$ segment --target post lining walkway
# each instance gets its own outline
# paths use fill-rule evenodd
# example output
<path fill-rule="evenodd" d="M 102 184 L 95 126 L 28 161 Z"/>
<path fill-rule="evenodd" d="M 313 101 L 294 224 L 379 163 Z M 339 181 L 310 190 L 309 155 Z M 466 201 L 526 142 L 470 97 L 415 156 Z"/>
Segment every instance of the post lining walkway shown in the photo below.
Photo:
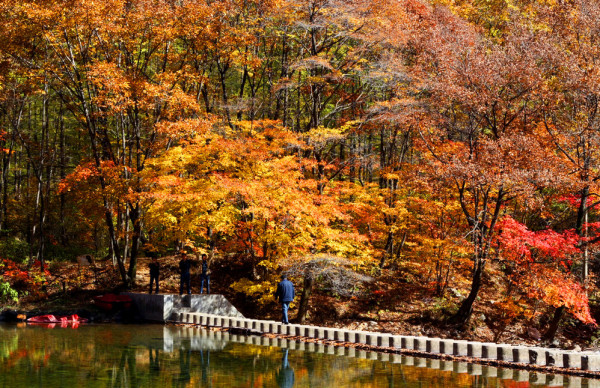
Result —
<path fill-rule="evenodd" d="M 477 361 L 497 361 L 503 363 L 523 364 L 527 366 L 550 367 L 558 369 L 585 371 L 600 377 L 600 368 L 600 353 L 588 351 L 580 352 L 554 348 L 533 347 L 459 340 L 399 335 L 305 325 L 291 324 L 285 325 L 278 322 L 243 318 L 230 317 L 194 312 L 173 312 L 172 321 L 203 326 L 219 327 L 225 329 L 242 329 L 248 333 L 265 334 L 299 337 L 330 342 L 362 345 L 370 347 L 403 351 L 412 351 L 420 354 L 438 356 L 468 357 Z"/>
<path fill-rule="evenodd" d="M 206 330 L 200 326 L 193 326 L 179 326 L 175 329 L 186 336 L 195 335 L 201 335 L 213 339 L 258 346 L 276 347 L 294 350 L 313 352 L 335 356 L 350 357 L 375 361 L 387 362 L 420 368 L 427 368 L 489 378 L 497 378 L 501 380 L 512 380 L 518 383 L 536 385 L 578 388 L 584 387 L 591 388 L 600 388 L 600 380 L 593 376 L 584 376 L 576 374 L 558 374 L 553 370 L 525 370 L 521 368 L 507 368 L 506 365 L 498 366 L 472 363 L 459 360 L 449 360 L 402 354 L 367 350 L 360 347 L 348 347 L 313 341 L 308 343 L 306 339 L 299 341 L 294 338 L 285 338 L 279 335 L 275 337 L 269 336 L 245 335 L 232 334 L 227 331 Z"/>

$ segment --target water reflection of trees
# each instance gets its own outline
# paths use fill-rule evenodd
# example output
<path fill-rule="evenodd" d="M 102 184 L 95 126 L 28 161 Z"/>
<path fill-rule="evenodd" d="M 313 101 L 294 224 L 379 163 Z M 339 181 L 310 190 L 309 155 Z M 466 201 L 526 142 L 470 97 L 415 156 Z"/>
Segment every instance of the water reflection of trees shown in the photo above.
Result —
<path fill-rule="evenodd" d="M 230 386 L 292 387 L 331 386 L 360 387 L 416 386 L 424 382 L 428 386 L 485 386 L 495 381 L 468 375 L 373 360 L 291 350 L 265 346 L 254 346 L 220 340 L 199 330 L 175 331 L 155 325 L 151 326 L 113 326 L 72 329 L 29 329 L 0 331 L 0 386 L 64 386 L 67 377 L 71 386 L 113 388 L 154 387 L 197 387 Z"/>

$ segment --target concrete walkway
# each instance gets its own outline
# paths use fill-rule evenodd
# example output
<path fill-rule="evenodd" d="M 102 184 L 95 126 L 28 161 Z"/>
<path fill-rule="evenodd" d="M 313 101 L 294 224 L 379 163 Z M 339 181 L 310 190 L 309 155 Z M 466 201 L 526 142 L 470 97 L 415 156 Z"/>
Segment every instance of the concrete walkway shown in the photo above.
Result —
<path fill-rule="evenodd" d="M 325 341 L 329 343 L 348 343 L 394 350 L 428 354 L 440 357 L 444 355 L 459 357 L 469 357 L 483 362 L 495 361 L 509 364 L 516 363 L 534 366 L 552 367 L 560 369 L 579 370 L 583 372 L 600 372 L 600 353 L 592 352 L 579 352 L 559 349 L 510 345 L 506 344 L 487 343 L 458 340 L 385 334 L 372 332 L 360 331 L 294 324 L 285 325 L 274 321 L 267 321 L 232 317 L 194 312 L 175 312 L 170 319 L 175 322 L 229 329 L 242 329 L 250 334 L 272 334 L 286 336 L 292 336 Z"/>

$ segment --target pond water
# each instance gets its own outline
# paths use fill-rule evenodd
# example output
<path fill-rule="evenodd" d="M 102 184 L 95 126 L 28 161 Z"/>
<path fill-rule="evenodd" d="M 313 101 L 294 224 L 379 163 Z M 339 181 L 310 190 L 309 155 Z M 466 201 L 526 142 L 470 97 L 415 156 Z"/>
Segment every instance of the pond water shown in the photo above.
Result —
<path fill-rule="evenodd" d="M 453 362 L 360 351 L 311 343 L 307 344 L 263 337 L 246 337 L 188 327 L 153 325 L 82 325 L 77 328 L 21 325 L 0 325 L 0 387 L 259 387 L 517 387 L 540 386 L 594 386 L 597 381 L 557 375 L 550 375 Z"/>

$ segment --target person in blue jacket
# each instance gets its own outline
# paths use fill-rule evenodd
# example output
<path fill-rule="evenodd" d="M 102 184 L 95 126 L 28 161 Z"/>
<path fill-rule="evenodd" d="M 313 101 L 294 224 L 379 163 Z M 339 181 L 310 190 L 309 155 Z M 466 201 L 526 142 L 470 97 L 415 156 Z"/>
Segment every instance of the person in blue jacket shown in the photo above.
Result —
<path fill-rule="evenodd" d="M 295 294 L 293 283 L 287 279 L 287 277 L 284 273 L 281 277 L 282 280 L 278 283 L 277 289 L 274 295 L 277 300 L 282 304 L 282 323 L 289 324 L 288 316 L 289 304 L 293 301 Z"/>

